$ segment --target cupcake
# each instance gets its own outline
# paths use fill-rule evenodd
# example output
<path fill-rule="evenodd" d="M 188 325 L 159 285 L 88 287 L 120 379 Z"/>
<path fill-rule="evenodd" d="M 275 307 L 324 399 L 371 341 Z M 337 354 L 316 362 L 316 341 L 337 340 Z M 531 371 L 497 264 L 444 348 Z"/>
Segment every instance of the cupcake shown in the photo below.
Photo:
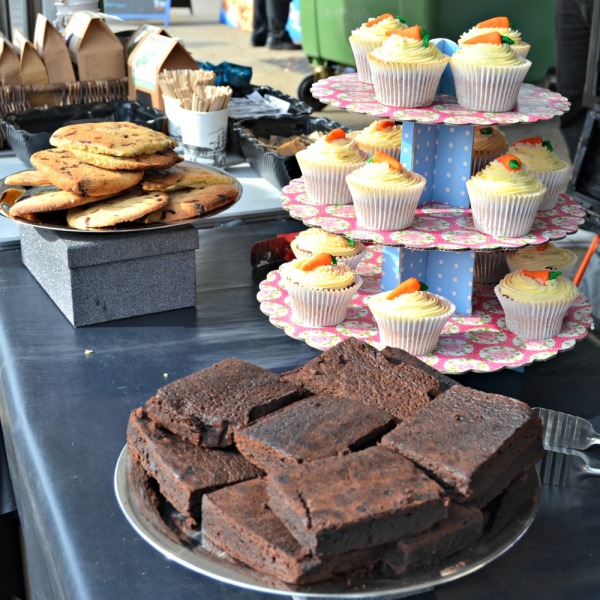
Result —
<path fill-rule="evenodd" d="M 446 323 L 455 312 L 455 305 L 447 299 L 427 291 L 426 286 L 413 277 L 404 281 L 393 290 L 379 293 L 369 297 L 366 302 L 378 325 L 380 340 L 383 345 L 402 349 L 414 355 L 422 355 L 430 353 L 435 349 L 442 331 Z"/>
<path fill-rule="evenodd" d="M 346 179 L 353 200 L 358 227 L 377 230 L 399 230 L 407 228 L 413 223 L 419 201 L 426 183 L 425 178 L 421 175 L 407 170 L 394 158 L 382 152 L 376 152 L 366 164 L 349 174 Z"/>
<path fill-rule="evenodd" d="M 535 270 L 556 270 L 561 272 L 563 276 L 569 279 L 573 279 L 578 258 L 576 254 L 567 248 L 557 246 L 551 243 L 541 245 L 525 247 L 515 251 L 507 252 L 506 259 L 507 266 L 510 271 L 516 271 L 520 269 Z"/>
<path fill-rule="evenodd" d="M 559 271 L 539 270 L 533 271 L 521 269 L 510 273 L 503 278 L 495 288 L 495 292 L 505 313 L 506 328 L 522 339 L 545 339 L 554 337 L 560 333 L 566 312 L 578 296 L 578 290 L 572 281 L 561 275 Z"/>
<path fill-rule="evenodd" d="M 509 271 L 509 269 L 506 261 L 507 251 L 499 250 L 494 251 L 478 252 L 475 253 L 473 277 L 473 281 L 478 283 L 495 284 L 499 282 Z"/>
<path fill-rule="evenodd" d="M 290 244 L 296 258 L 309 258 L 316 254 L 325 253 L 332 256 L 336 260 L 337 264 L 344 264 L 355 270 L 366 251 L 365 245 L 339 234 L 327 232 L 317 227 L 314 227 L 300 232 Z"/>
<path fill-rule="evenodd" d="M 556 205 L 560 193 L 564 191 L 569 177 L 569 164 L 561 159 L 554 153 L 552 145 L 548 140 L 544 141 L 541 137 L 530 137 L 514 142 L 511 147 L 511 152 L 519 158 L 532 173 L 546 185 L 547 191 L 538 210 L 552 210 Z"/>
<path fill-rule="evenodd" d="M 357 72 L 359 80 L 368 83 L 372 83 L 370 69 L 367 58 L 367 54 L 372 50 L 380 46 L 387 38 L 387 33 L 396 30 L 406 28 L 405 20 L 400 17 L 396 17 L 388 12 L 375 18 L 370 19 L 352 32 L 349 38 L 350 45 L 355 59 Z"/>
<path fill-rule="evenodd" d="M 344 129 L 336 128 L 306 148 L 296 153 L 296 157 L 303 177 L 307 196 L 311 200 L 323 204 L 352 204 L 352 199 L 345 178 L 351 172 L 366 163 L 367 155 L 361 151 L 355 141 L 348 137 Z"/>
<path fill-rule="evenodd" d="M 348 265 L 336 265 L 330 255 L 323 253 L 307 259 L 296 259 L 284 265 L 281 269 L 281 273 L 283 284 L 287 290 L 292 310 L 292 319 L 296 322 L 304 325 L 317 327 L 337 325 L 344 320 L 349 304 L 362 285 L 362 280 L 360 276 L 356 275 Z"/>
<path fill-rule="evenodd" d="M 484 233 L 499 237 L 518 237 L 526 235 L 531 229 L 539 207 L 547 189 L 522 163 L 517 157 L 511 154 L 506 154 L 496 159 L 466 182 L 475 228 Z"/>
<path fill-rule="evenodd" d="M 508 149 L 508 143 L 504 135 L 497 126 L 476 126 L 474 130 L 471 170 L 471 175 L 475 174 L 486 166 L 494 159 L 506 153 Z"/>
<path fill-rule="evenodd" d="M 474 111 L 495 112 L 511 111 L 516 105 L 520 88 L 531 65 L 531 62 L 517 55 L 512 49 L 510 39 L 494 31 L 483 36 L 474 37 L 464 41 L 463 45 L 459 47 L 449 60 L 455 84 L 457 101 L 459 105 Z"/>
<path fill-rule="evenodd" d="M 390 119 L 381 119 L 373 122 L 364 129 L 350 132 L 347 135 L 356 142 L 360 149 L 371 157 L 375 152 L 380 151 L 384 152 L 399 160 L 402 140 L 402 125 Z"/>
<path fill-rule="evenodd" d="M 466 40 L 495 31 L 504 36 L 512 40 L 512 50 L 521 57 L 526 58 L 531 46 L 523 40 L 520 32 L 512 27 L 512 25 L 506 16 L 492 18 L 478 23 L 469 30 L 461 35 L 457 41 L 459 46 L 463 45 Z"/>
<path fill-rule="evenodd" d="M 434 100 L 437 87 L 449 58 L 430 42 L 427 32 L 417 25 L 391 32 L 386 41 L 368 54 L 368 61 L 370 66 L 376 100 L 384 104 L 397 107 L 412 108 L 431 105 Z"/>

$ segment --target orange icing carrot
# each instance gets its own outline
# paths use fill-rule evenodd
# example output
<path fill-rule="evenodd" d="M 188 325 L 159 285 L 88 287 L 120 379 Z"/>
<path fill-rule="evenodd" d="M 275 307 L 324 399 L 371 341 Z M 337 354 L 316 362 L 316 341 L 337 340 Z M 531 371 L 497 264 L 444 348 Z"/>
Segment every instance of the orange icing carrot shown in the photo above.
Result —
<path fill-rule="evenodd" d="M 545 251 L 548 247 L 548 243 L 547 243 L 539 245 L 537 248 L 536 248 L 538 252 Z"/>
<path fill-rule="evenodd" d="M 477 36 L 464 40 L 463 44 L 474 44 L 485 43 L 499 45 L 503 43 L 502 37 L 497 31 L 493 31 L 488 33 Z"/>
<path fill-rule="evenodd" d="M 394 16 L 390 13 L 385 13 L 375 18 L 368 21 L 365 25 L 367 27 L 371 27 L 388 18 L 392 18 L 393 20 Z"/>
<path fill-rule="evenodd" d="M 517 144 L 542 144 L 543 140 L 543 138 L 539 136 L 534 136 L 536 137 L 530 137 L 524 138 L 515 142 L 512 144 L 513 146 Z"/>
<path fill-rule="evenodd" d="M 346 133 L 344 129 L 342 128 L 336 128 L 329 132 L 325 137 L 325 141 L 330 142 L 331 142 L 337 139 L 341 139 L 346 137 Z"/>
<path fill-rule="evenodd" d="M 557 279 L 561 275 L 561 271 L 551 271 L 547 269 L 543 270 L 537 270 L 533 271 L 524 269 L 520 271 L 524 275 L 532 278 L 536 280 L 540 283 L 544 285 L 550 280 Z"/>
<path fill-rule="evenodd" d="M 331 254 L 327 254 L 326 252 L 321 252 L 320 254 L 316 254 L 312 256 L 304 263 L 297 266 L 302 271 L 311 271 L 316 268 L 334 264 Z"/>
<path fill-rule="evenodd" d="M 427 287 L 414 277 L 411 277 L 401 283 L 387 294 L 386 298 L 391 300 L 403 294 L 416 292 L 422 289 L 427 289 Z"/>
<path fill-rule="evenodd" d="M 381 131 L 395 125 L 395 121 L 388 119 L 382 119 L 377 121 L 375 127 L 373 128 L 377 131 Z"/>
<path fill-rule="evenodd" d="M 507 154 L 496 158 L 507 170 L 512 171 L 516 171 L 522 168 L 522 163 L 519 158 L 512 154 Z"/>
<path fill-rule="evenodd" d="M 371 162 L 378 163 L 387 163 L 391 169 L 396 170 L 403 173 L 404 169 L 400 162 L 396 159 L 388 154 L 382 151 L 377 151 L 373 154 Z"/>
<path fill-rule="evenodd" d="M 495 28 L 493 27 L 502 28 L 510 28 L 510 22 L 508 17 L 504 16 L 499 16 L 501 17 L 496 17 L 485 20 L 476 24 L 476 28 Z"/>
<path fill-rule="evenodd" d="M 422 29 L 420 25 L 414 25 L 414 26 L 401 29 L 394 31 L 399 35 L 410 38 L 420 41 L 423 39 L 422 33 Z"/>

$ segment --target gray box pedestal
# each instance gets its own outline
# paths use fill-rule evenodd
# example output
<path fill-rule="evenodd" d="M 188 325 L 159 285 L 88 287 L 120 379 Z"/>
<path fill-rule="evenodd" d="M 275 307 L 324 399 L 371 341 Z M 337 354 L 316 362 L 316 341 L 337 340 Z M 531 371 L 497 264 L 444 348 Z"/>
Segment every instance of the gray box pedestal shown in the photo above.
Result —
<path fill-rule="evenodd" d="M 129 233 L 109 233 L 103 234 L 63 232 L 29 226 L 20 226 L 22 258 L 23 263 L 71 323 L 76 327 L 192 306 L 196 303 L 195 251 L 198 247 L 198 231 L 191 226 L 186 226 Z"/>

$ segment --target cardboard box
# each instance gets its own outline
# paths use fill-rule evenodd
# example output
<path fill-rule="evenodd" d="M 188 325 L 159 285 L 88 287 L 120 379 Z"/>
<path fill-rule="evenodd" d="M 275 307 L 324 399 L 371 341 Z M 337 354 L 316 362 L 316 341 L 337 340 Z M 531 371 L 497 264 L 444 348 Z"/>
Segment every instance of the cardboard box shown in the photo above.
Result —
<path fill-rule="evenodd" d="M 15 30 L 13 37 L 13 43 L 20 59 L 20 71 L 21 81 L 23 85 L 29 85 L 48 84 L 49 80 L 48 73 L 43 60 L 33 45 L 24 35 L 21 31 Z"/>
<path fill-rule="evenodd" d="M 69 52 L 62 35 L 58 32 L 47 18 L 38 13 L 35 26 L 33 44 L 36 50 L 43 60 L 47 71 L 50 83 L 59 83 L 72 82 L 76 81 L 75 73 L 69 56 Z"/>
<path fill-rule="evenodd" d="M 20 229 L 22 262 L 69 321 L 76 327 L 194 306 L 196 302 L 196 276 L 195 251 L 198 247 L 198 231 L 192 226 L 158 229 L 139 232 L 100 234 L 61 232 L 22 225 Z"/>
<path fill-rule="evenodd" d="M 156 33 L 148 33 L 139 43 L 128 59 L 129 99 L 154 107 L 164 112 L 164 104 L 161 91 L 157 82 L 158 74 L 164 70 L 185 69 L 199 69 L 197 62 L 179 41 Z"/>
<path fill-rule="evenodd" d="M 150 33 L 153 33 L 170 37 L 166 29 L 159 26 L 146 23 L 144 23 L 135 30 L 128 39 L 125 45 L 125 56 L 127 61 L 130 55 L 141 41 L 146 36 Z"/>
<path fill-rule="evenodd" d="M 21 84 L 20 69 L 20 63 L 18 55 L 14 48 L 8 40 L 0 35 L 0 84 L 9 86 Z"/>
<path fill-rule="evenodd" d="M 124 47 L 118 38 L 103 20 L 86 11 L 78 11 L 71 16 L 64 32 L 64 37 L 71 61 L 76 67 L 78 79 L 82 81 L 89 80 L 111 80 L 126 77 L 126 69 Z"/>

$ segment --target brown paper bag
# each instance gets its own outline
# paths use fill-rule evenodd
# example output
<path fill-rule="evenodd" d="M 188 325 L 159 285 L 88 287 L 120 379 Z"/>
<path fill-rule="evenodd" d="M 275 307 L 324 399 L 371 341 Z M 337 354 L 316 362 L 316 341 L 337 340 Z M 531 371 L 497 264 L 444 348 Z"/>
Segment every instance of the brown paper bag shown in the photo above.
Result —
<path fill-rule="evenodd" d="M 69 52 L 62 36 L 54 27 L 47 18 L 38 13 L 35 27 L 33 44 L 35 49 L 42 58 L 46 68 L 50 83 L 69 82 L 76 81 L 75 73 L 69 56 Z"/>

